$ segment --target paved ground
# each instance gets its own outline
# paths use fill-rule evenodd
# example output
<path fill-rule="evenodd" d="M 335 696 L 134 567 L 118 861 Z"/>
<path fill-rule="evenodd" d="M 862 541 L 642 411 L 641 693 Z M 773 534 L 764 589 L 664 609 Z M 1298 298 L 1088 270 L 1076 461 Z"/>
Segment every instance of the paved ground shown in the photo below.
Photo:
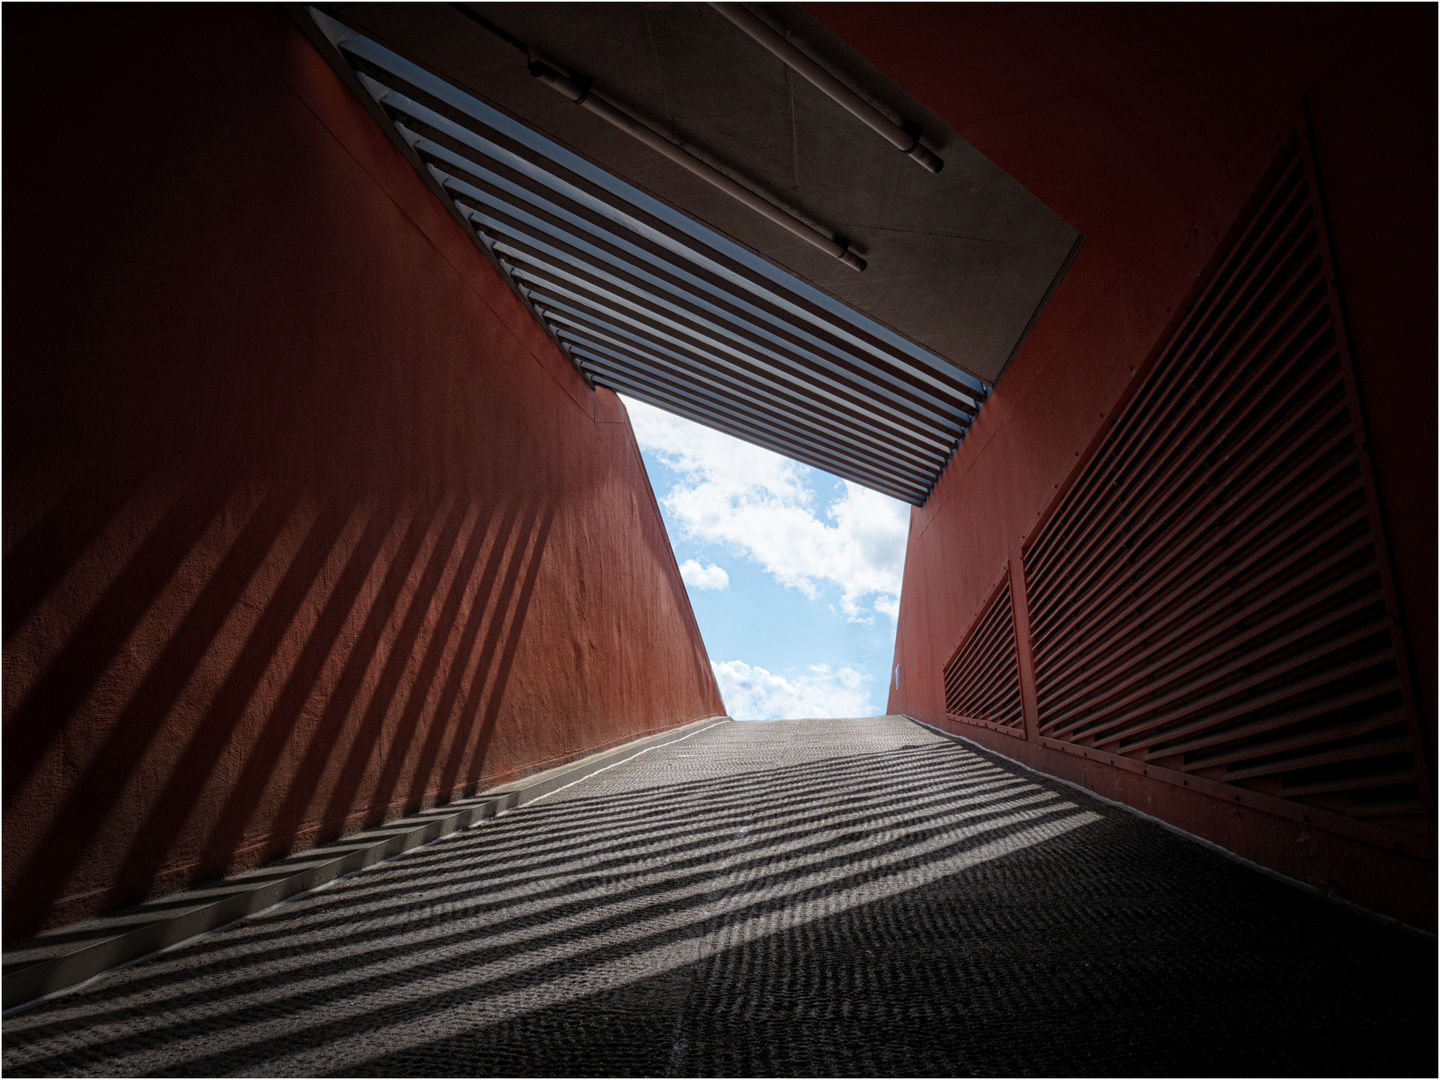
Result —
<path fill-rule="evenodd" d="M 1436 1074 L 1436 943 L 1383 926 L 1272 880 L 1135 817 L 976 753 L 900 718 L 722 725 L 630 761 L 478 828 L 431 845 L 4 1022 L 4 1073 L 16 1075 L 797 1074 Z"/>

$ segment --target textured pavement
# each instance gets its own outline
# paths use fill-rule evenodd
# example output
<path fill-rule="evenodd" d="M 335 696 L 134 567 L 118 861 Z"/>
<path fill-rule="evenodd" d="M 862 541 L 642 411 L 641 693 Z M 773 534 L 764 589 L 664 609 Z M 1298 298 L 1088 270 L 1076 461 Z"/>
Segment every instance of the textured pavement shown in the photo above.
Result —
<path fill-rule="evenodd" d="M 474 829 L 454 835 L 3 1021 L 6 1075 L 1201 1074 L 1435 1075 L 1436 942 L 1380 924 L 1253 871 L 1132 815 L 893 717 L 722 725 L 644 754 Z"/>

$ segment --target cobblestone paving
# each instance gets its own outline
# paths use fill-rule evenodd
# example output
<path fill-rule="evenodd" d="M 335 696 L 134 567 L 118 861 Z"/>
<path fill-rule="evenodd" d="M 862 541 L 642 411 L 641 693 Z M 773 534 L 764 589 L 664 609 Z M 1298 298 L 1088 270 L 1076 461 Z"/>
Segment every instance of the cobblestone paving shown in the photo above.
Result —
<path fill-rule="evenodd" d="M 404 856 L 4 1021 L 4 1070 L 8 1075 L 1125 1074 L 1435 1074 L 1436 943 L 1370 921 L 1254 872 L 1140 819 L 894 717 L 722 725 L 645 754 L 493 821 Z"/>

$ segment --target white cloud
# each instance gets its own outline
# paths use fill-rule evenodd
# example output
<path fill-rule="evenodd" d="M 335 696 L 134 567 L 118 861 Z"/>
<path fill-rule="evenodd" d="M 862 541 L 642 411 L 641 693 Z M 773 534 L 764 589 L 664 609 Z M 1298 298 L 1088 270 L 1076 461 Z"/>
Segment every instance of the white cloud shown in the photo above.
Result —
<path fill-rule="evenodd" d="M 721 566 L 710 564 L 704 565 L 693 559 L 688 559 L 679 565 L 682 580 L 688 585 L 701 590 L 722 590 L 728 588 L 729 578 L 727 573 Z"/>
<path fill-rule="evenodd" d="M 757 560 L 777 581 L 815 599 L 818 585 L 829 582 L 841 588 L 841 607 L 851 621 L 867 622 L 875 610 L 894 617 L 898 607 L 909 518 L 909 506 L 846 481 L 844 495 L 817 514 L 815 494 L 808 481 L 814 472 L 802 464 L 628 398 L 626 402 L 639 445 L 656 455 L 683 478 L 661 500 L 687 538 L 725 544 Z"/>
<path fill-rule="evenodd" d="M 711 663 L 729 715 L 738 720 L 752 720 L 868 716 L 875 712 L 871 705 L 867 685 L 871 677 L 847 666 L 833 672 L 826 664 L 809 665 L 809 674 L 788 679 L 759 667 L 735 660 Z"/>

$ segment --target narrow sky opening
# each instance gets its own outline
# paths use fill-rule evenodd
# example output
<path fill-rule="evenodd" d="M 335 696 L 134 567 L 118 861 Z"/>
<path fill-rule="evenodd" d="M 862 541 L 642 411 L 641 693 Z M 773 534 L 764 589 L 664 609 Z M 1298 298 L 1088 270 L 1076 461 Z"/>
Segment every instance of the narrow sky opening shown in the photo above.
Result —
<path fill-rule="evenodd" d="M 636 436 L 727 709 L 738 720 L 874 715 L 885 710 L 909 520 L 909 507 L 904 503 L 631 398 L 625 398 Z"/>

